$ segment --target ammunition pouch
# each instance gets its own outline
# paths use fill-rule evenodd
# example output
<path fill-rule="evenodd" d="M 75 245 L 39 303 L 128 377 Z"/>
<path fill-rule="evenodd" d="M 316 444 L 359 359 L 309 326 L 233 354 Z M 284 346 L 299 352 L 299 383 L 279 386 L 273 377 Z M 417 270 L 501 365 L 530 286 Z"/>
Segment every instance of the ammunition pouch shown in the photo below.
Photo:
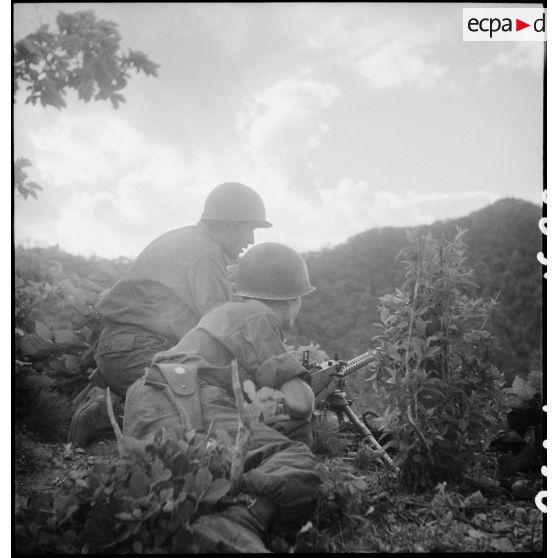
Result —
<path fill-rule="evenodd" d="M 153 363 L 146 373 L 145 384 L 163 390 L 177 411 L 184 426 L 189 430 L 203 430 L 203 417 L 201 407 L 200 390 L 196 363 Z"/>

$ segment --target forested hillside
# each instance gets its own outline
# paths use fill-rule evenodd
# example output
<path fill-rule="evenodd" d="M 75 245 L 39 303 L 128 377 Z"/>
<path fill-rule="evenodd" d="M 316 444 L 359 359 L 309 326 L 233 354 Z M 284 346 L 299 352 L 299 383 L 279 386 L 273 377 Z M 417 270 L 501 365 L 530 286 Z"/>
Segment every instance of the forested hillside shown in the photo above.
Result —
<path fill-rule="evenodd" d="M 464 239 L 469 248 L 468 263 L 474 270 L 478 289 L 472 295 L 498 299 L 498 304 L 492 318 L 493 329 L 498 345 L 495 356 L 496 364 L 509 378 L 541 366 L 542 319 L 542 269 L 535 256 L 541 248 L 541 234 L 538 228 L 540 210 L 536 205 L 517 199 L 504 199 L 462 218 L 437 222 L 431 225 L 414 229 L 426 233 L 431 232 L 435 238 L 453 238 L 457 227 L 468 229 Z M 334 248 L 305 255 L 312 282 L 318 290 L 304 299 L 303 307 L 297 321 L 296 331 L 291 337 L 293 343 L 317 342 L 330 355 L 337 351 L 346 359 L 369 348 L 371 339 L 375 334 L 373 323 L 378 321 L 378 299 L 403 283 L 403 265 L 397 261 L 398 252 L 407 244 L 407 229 L 384 227 L 367 231 Z"/>

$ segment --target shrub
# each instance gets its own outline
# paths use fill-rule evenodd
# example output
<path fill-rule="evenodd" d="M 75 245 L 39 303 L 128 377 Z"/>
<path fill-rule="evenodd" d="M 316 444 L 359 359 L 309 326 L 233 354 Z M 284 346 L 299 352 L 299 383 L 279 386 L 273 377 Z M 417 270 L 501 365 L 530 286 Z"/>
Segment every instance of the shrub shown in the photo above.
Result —
<path fill-rule="evenodd" d="M 71 402 L 66 396 L 52 388 L 46 387 L 28 389 L 25 404 L 25 410 L 21 424 L 26 428 L 36 434 L 40 440 L 61 442 L 66 441 L 66 436 L 72 415 Z M 22 406 L 19 402 L 17 406 Z"/>
<path fill-rule="evenodd" d="M 101 262 L 67 254 L 54 247 L 46 249 L 40 248 L 25 250 L 19 247 L 15 251 L 15 288 L 14 311 L 15 337 L 15 377 L 16 413 L 18 425 L 23 424 L 44 440 L 57 441 L 65 439 L 71 416 L 71 399 L 88 381 L 88 377 L 96 365 L 93 358 L 95 344 L 102 325 L 101 317 L 95 309 L 101 293 L 118 278 L 127 264 L 124 260 Z"/>
<path fill-rule="evenodd" d="M 152 442 L 142 442 L 128 437 L 123 440 L 124 450 L 119 458 L 109 463 L 97 463 L 86 478 L 84 472 L 76 471 L 71 482 L 61 491 L 35 492 L 26 505 L 16 511 L 15 534 L 17 551 L 23 553 L 51 553 L 188 552 L 197 551 L 188 525 L 198 517 L 213 510 L 229 491 L 230 481 L 224 477 L 227 470 L 224 458 L 231 449 L 217 438 L 189 432 L 183 441 L 159 431 Z"/>
<path fill-rule="evenodd" d="M 346 454 L 351 441 L 348 436 L 344 436 L 339 431 L 339 425 L 338 420 L 333 413 L 326 411 L 318 411 L 314 413 L 312 424 L 312 432 L 314 440 L 312 450 L 318 454 L 330 457 L 340 457 Z"/>
<path fill-rule="evenodd" d="M 503 384 L 502 375 L 491 363 L 491 335 L 488 329 L 494 301 L 489 302 L 469 296 L 475 287 L 470 269 L 465 264 L 466 248 L 463 238 L 465 231 L 459 230 L 452 241 L 436 240 L 429 235 L 410 237 L 409 246 L 401 251 L 406 271 L 406 279 L 401 289 L 381 298 L 379 334 L 375 339 L 379 344 L 381 356 L 379 366 L 370 379 L 376 392 L 382 395 L 385 405 L 382 415 L 377 421 L 380 428 L 393 436 L 391 444 L 398 451 L 393 462 L 400 467 L 403 479 L 416 489 L 430 487 L 443 480 L 459 481 L 473 464 L 499 414 L 502 398 L 499 390 Z"/>

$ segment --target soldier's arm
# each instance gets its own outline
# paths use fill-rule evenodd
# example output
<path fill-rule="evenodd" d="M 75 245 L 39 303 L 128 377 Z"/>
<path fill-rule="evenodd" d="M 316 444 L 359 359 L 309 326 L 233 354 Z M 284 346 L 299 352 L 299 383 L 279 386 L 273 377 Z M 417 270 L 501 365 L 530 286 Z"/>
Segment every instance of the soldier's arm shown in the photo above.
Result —
<path fill-rule="evenodd" d="M 277 319 L 267 314 L 262 314 L 249 320 L 228 339 L 227 347 L 238 359 L 241 366 L 249 372 L 258 387 L 266 386 L 275 389 L 280 389 L 286 382 L 295 378 L 299 378 L 307 373 L 306 369 L 287 350 L 284 344 L 282 331 Z"/>

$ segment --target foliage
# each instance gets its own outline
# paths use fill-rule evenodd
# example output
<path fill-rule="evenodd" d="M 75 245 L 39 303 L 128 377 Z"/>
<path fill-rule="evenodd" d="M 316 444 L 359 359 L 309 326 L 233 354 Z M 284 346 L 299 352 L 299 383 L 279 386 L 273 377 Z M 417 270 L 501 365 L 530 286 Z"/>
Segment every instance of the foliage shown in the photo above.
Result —
<path fill-rule="evenodd" d="M 377 338 L 382 354 L 378 369 L 371 377 L 374 391 L 383 395 L 385 406 L 381 417 L 375 421 L 381 430 L 389 432 L 394 438 L 388 443 L 398 451 L 393 464 L 400 466 L 403 480 L 416 488 L 425 488 L 443 480 L 460 481 L 475 462 L 475 454 L 481 451 L 489 430 L 497 422 L 503 379 L 490 360 L 491 337 L 488 326 L 494 303 L 472 298 L 466 293 L 474 287 L 472 270 L 465 265 L 466 247 L 463 238 L 465 231 L 458 231 L 453 241 L 435 240 L 431 235 L 410 237 L 410 245 L 401 251 L 407 272 L 403 288 L 381 298 L 380 333 Z"/>
<path fill-rule="evenodd" d="M 43 25 L 35 32 L 16 42 L 13 47 L 14 77 L 14 98 L 18 89 L 25 87 L 27 103 L 36 104 L 38 100 L 44 106 L 52 106 L 58 109 L 66 106 L 64 97 L 68 89 L 76 89 L 78 98 L 85 101 L 109 99 L 115 109 L 125 99 L 120 92 L 127 84 L 132 69 L 156 77 L 158 65 L 149 60 L 143 52 L 130 50 L 125 54 L 120 47 L 121 38 L 116 22 L 98 19 L 92 11 L 81 11 L 74 14 L 59 12 L 56 19 L 57 31 L 50 33 L 48 25 Z"/>
<path fill-rule="evenodd" d="M 14 163 L 14 188 L 25 200 L 30 195 L 37 200 L 37 190 L 42 190 L 41 186 L 35 182 L 27 181 L 28 174 L 22 169 L 24 168 L 33 165 L 27 158 L 19 157 Z"/>
<path fill-rule="evenodd" d="M 291 552 L 334 553 L 343 551 L 343 542 L 342 531 L 349 525 L 360 524 L 366 505 L 368 483 L 366 479 L 356 473 L 339 458 L 326 460 L 318 465 L 317 471 L 322 482 L 318 490 L 316 507 L 315 512 L 308 522 L 299 531 L 291 548 L 282 548 L 278 545 L 275 550 L 279 552 Z"/>
<path fill-rule="evenodd" d="M 243 402 L 248 417 L 250 421 L 261 421 L 267 424 L 277 419 L 277 411 L 278 405 L 282 398 L 282 392 L 265 386 L 257 390 L 254 383 L 250 380 L 243 381 L 243 390 L 248 397 L 248 401 Z"/>
<path fill-rule="evenodd" d="M 189 432 L 182 439 L 177 439 L 160 430 L 151 441 L 142 442 L 126 436 L 123 441 L 124 450 L 117 460 L 96 464 L 89 475 L 77 471 L 73 476 L 73 481 L 60 492 L 37 492 L 16 513 L 15 533 L 17 551 L 25 553 L 48 553 L 189 552 L 197 550 L 189 526 L 198 516 L 213 512 L 229 491 L 230 483 L 226 478 L 226 458 L 231 449 L 218 438 Z"/>
<path fill-rule="evenodd" d="M 96 366 L 93 357 L 95 344 L 102 326 L 101 318 L 94 307 L 104 290 L 119 277 L 127 265 L 126 260 L 104 261 L 82 258 L 66 254 L 55 247 L 47 249 L 15 250 L 14 267 L 14 287 L 15 363 L 16 416 L 19 423 L 27 425 L 44 439 L 59 440 L 64 438 L 69 421 L 70 397 L 86 384 L 88 376 Z"/>
<path fill-rule="evenodd" d="M 323 411 L 316 411 L 313 416 L 312 425 L 313 443 L 312 450 L 317 454 L 330 457 L 340 457 L 346 454 L 350 443 L 350 439 L 339 432 L 339 424 L 337 419 L 331 412 Z"/>
<path fill-rule="evenodd" d="M 467 238 L 469 250 L 467 263 L 474 271 L 478 288 L 471 287 L 471 295 L 488 299 L 495 298 L 499 303 L 493 312 L 492 323 L 494 338 L 494 363 L 505 375 L 510 384 L 515 375 L 525 376 L 528 371 L 542 366 L 542 292 L 541 267 L 534 258 L 540 249 L 541 237 L 537 222 L 541 216 L 540 208 L 526 201 L 515 199 L 504 199 L 467 216 L 409 229 L 413 232 L 430 233 L 437 238 L 453 236 L 456 226 L 468 229 Z M 407 244 L 404 228 L 385 227 L 368 230 L 331 249 L 305 254 L 310 276 L 317 291 L 305 298 L 291 338 L 291 342 L 303 345 L 315 339 L 328 354 L 339 352 L 343 359 L 362 353 L 370 347 L 373 334 L 370 324 L 379 321 L 377 302 L 378 298 L 393 291 L 394 287 L 404 281 L 403 269 L 396 264 L 396 255 Z M 364 372 L 360 371 L 351 378 L 357 391 L 365 391 Z M 373 224 L 362 223 L 362 229 Z"/>
<path fill-rule="evenodd" d="M 324 460 L 323 466 L 338 478 L 327 485 L 319 496 L 323 500 L 316 512 L 303 527 L 286 538 L 284 533 L 274 530 L 270 550 L 285 553 L 313 552 L 363 553 L 428 553 L 455 552 L 468 554 L 494 551 L 496 542 L 508 541 L 516 552 L 540 552 L 544 547 L 543 515 L 534 505 L 534 497 L 542 487 L 543 478 L 538 475 L 528 475 L 529 493 L 518 499 L 494 482 L 491 468 L 483 471 L 486 480 L 492 480 L 493 488 L 488 489 L 476 481 L 481 480 L 480 472 L 459 487 L 445 488 L 445 494 L 438 498 L 439 488 L 419 494 L 412 493 L 399 483 L 395 474 L 384 470 L 369 472 L 358 471 L 343 459 Z M 15 465 L 15 496 L 16 510 L 34 490 L 43 491 L 55 486 L 59 494 L 65 494 L 61 480 L 80 477 L 78 472 L 91 467 L 90 462 L 115 462 L 116 458 L 111 450 L 99 456 L 100 445 L 83 450 L 67 444 L 31 444 L 28 460 L 21 460 L 17 457 Z M 357 490 L 354 497 L 328 498 L 333 493 L 351 493 L 343 483 L 355 484 Z M 479 490 L 486 501 L 483 507 Z M 116 444 L 108 442 L 107 451 Z M 28 523 L 38 523 L 33 518 Z"/>
<path fill-rule="evenodd" d="M 542 373 L 539 371 L 531 371 L 526 379 L 516 375 L 511 387 L 506 389 L 505 391 L 510 394 L 513 398 L 525 403 L 529 402 L 538 394 L 542 394 Z"/>
<path fill-rule="evenodd" d="M 71 402 L 67 396 L 53 387 L 32 385 L 28 377 L 26 383 L 20 382 L 18 392 L 18 401 L 16 401 L 16 416 L 20 427 L 32 432 L 39 440 L 46 440 L 65 441 L 72 415 Z"/>
<path fill-rule="evenodd" d="M 52 106 L 60 110 L 67 105 L 64 98 L 68 89 L 77 91 L 78 99 L 85 101 L 109 99 L 115 109 L 126 99 L 120 92 L 127 84 L 132 70 L 156 77 L 158 65 L 153 62 L 142 52 L 129 50 L 126 54 L 120 47 L 121 38 L 116 22 L 97 19 L 93 11 L 81 11 L 74 14 L 59 12 L 56 19 L 57 32 L 50 32 L 47 24 L 13 44 L 13 93 L 14 103 L 19 89 L 24 89 L 26 93 L 25 103 L 36 104 L 39 100 L 42 106 Z M 30 195 L 36 199 L 38 190 L 43 190 L 37 182 L 26 182 L 27 174 L 21 169 L 32 164 L 28 159 L 20 157 L 14 162 L 14 188 L 25 200 Z"/>

